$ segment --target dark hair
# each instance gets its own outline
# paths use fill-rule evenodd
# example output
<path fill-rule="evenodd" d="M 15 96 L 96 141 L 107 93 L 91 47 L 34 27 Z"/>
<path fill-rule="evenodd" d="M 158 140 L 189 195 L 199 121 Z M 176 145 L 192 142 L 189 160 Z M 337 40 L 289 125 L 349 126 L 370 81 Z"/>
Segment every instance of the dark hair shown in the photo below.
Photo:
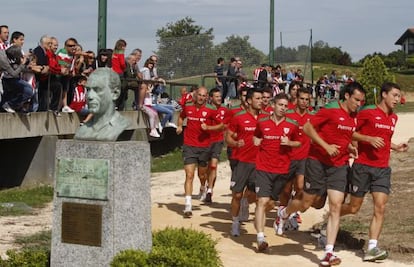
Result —
<path fill-rule="evenodd" d="M 87 81 L 87 77 L 81 75 L 77 77 L 77 83 L 81 82 L 82 81 Z"/>
<path fill-rule="evenodd" d="M 279 100 L 282 99 L 289 100 L 289 98 L 287 94 L 282 92 L 282 93 L 277 94 L 273 99 L 274 104 L 275 103 Z"/>
<path fill-rule="evenodd" d="M 273 95 L 273 89 L 269 87 L 265 87 L 262 91 L 264 94 L 265 92 L 271 94 L 269 95 Z"/>
<path fill-rule="evenodd" d="M 384 82 L 381 87 L 381 89 L 380 94 L 382 98 L 382 93 L 384 92 L 388 94 L 393 88 L 400 90 L 401 90 L 400 86 L 398 84 L 391 82 Z"/>
<path fill-rule="evenodd" d="M 116 41 L 115 45 L 114 50 L 121 50 L 123 46 L 127 46 L 127 44 L 125 40 L 121 39 L 120 39 Z"/>
<path fill-rule="evenodd" d="M 290 88 L 297 85 L 301 87 L 302 87 L 302 82 L 294 80 L 293 82 L 292 80 L 289 86 L 289 88 Z"/>
<path fill-rule="evenodd" d="M 24 34 L 23 33 L 19 31 L 16 31 L 12 33 L 11 38 L 10 38 L 12 43 L 14 43 L 14 40 L 20 38 L 22 35 L 24 38 Z"/>
<path fill-rule="evenodd" d="M 70 41 L 74 42 L 77 46 L 78 42 L 75 38 L 71 37 L 69 38 L 65 41 L 64 45 L 67 46 L 67 43 Z"/>
<path fill-rule="evenodd" d="M 254 87 L 255 88 L 248 88 L 246 97 L 246 101 L 248 99 L 252 99 L 252 98 L 255 92 L 256 93 L 262 93 L 262 89 Z"/>
<path fill-rule="evenodd" d="M 298 98 L 300 94 L 303 93 L 310 94 L 310 93 L 309 89 L 304 87 L 300 87 L 297 91 L 296 97 L 297 96 Z"/>
<path fill-rule="evenodd" d="M 366 92 L 362 85 L 359 83 L 354 81 L 349 83 L 344 86 L 343 90 L 341 90 L 339 99 L 341 100 L 345 100 L 345 94 L 348 93 L 350 97 L 352 95 L 353 95 L 356 90 L 360 91 L 362 93 L 366 94 Z"/>
<path fill-rule="evenodd" d="M 8 26 L 6 25 L 0 25 L 0 32 L 3 28 L 8 29 Z"/>
<path fill-rule="evenodd" d="M 22 63 L 21 60 L 23 56 L 22 52 L 22 48 L 19 46 L 13 45 L 6 49 L 6 54 L 9 60 L 12 61 L 12 62 L 20 65 Z"/>
<path fill-rule="evenodd" d="M 212 97 L 214 93 L 221 92 L 220 89 L 216 88 L 212 88 L 209 93 L 209 96 Z"/>
<path fill-rule="evenodd" d="M 149 58 L 145 61 L 144 66 L 144 67 L 148 67 L 149 64 L 153 64 L 154 66 L 154 61 L 150 58 Z"/>
<path fill-rule="evenodd" d="M 224 61 L 224 58 L 220 57 L 217 59 L 217 64 L 218 64 L 223 61 Z"/>
<path fill-rule="evenodd" d="M 98 51 L 97 59 L 97 63 L 98 67 L 107 67 L 111 68 L 112 66 L 112 61 L 110 59 L 112 55 L 112 51 L 109 49 L 105 49 L 103 48 Z M 103 62 L 101 58 L 103 56 L 107 56 L 107 61 Z"/>

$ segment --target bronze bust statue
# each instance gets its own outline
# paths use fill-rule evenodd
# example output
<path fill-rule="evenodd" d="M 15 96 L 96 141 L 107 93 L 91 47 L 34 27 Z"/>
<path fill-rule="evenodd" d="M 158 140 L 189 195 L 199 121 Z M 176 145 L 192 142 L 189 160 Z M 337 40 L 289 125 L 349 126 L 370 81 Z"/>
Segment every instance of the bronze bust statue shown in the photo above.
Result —
<path fill-rule="evenodd" d="M 110 69 L 110 68 L 97 68 L 88 78 L 86 85 L 87 91 L 87 97 L 88 109 L 93 115 L 92 119 L 83 125 L 79 127 L 75 134 L 74 139 L 83 140 L 108 141 L 116 141 L 119 135 L 130 125 L 130 121 L 115 110 L 115 106 L 114 101 L 119 97 L 121 90 L 121 84 L 119 75 Z"/>

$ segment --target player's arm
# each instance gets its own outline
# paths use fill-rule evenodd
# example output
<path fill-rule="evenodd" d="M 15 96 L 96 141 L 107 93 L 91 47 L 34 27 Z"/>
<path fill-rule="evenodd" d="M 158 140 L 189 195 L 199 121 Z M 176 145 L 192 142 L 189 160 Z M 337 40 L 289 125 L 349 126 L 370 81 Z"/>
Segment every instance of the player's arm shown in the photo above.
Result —
<path fill-rule="evenodd" d="M 210 131 L 219 131 L 224 129 L 224 125 L 222 122 L 216 125 L 207 125 L 206 123 L 202 123 L 201 126 L 203 130 Z"/>
<path fill-rule="evenodd" d="M 229 129 L 228 128 L 225 134 L 225 141 L 228 146 L 233 147 L 240 147 L 244 145 L 244 141 L 242 140 L 236 140 L 238 134 Z"/>
<path fill-rule="evenodd" d="M 181 134 L 183 130 L 183 124 L 184 118 L 183 120 L 182 116 L 178 116 L 177 122 L 177 126 L 176 131 L 177 135 Z"/>
<path fill-rule="evenodd" d="M 401 143 L 397 145 L 398 144 L 391 143 L 391 149 L 396 151 L 399 152 L 405 152 L 407 151 L 409 147 L 407 143 Z"/>
<path fill-rule="evenodd" d="M 303 130 L 311 139 L 313 142 L 319 145 L 326 150 L 327 153 L 331 156 L 335 156 L 339 154 L 339 150 L 340 146 L 333 144 L 329 144 L 323 140 L 317 132 L 313 125 L 309 122 L 309 121 L 305 123 Z"/>
<path fill-rule="evenodd" d="M 297 148 L 301 146 L 302 145 L 300 141 L 296 141 L 299 140 L 298 129 L 297 127 L 296 127 L 293 132 L 292 136 L 292 140 L 288 139 L 290 138 L 286 136 L 281 137 L 281 145 L 285 145 L 289 146 L 293 148 Z"/>
<path fill-rule="evenodd" d="M 365 135 L 358 132 L 353 132 L 352 139 L 353 141 L 369 143 L 370 144 L 375 148 L 381 148 L 385 146 L 385 143 L 383 138 L 382 137 L 372 136 Z"/>

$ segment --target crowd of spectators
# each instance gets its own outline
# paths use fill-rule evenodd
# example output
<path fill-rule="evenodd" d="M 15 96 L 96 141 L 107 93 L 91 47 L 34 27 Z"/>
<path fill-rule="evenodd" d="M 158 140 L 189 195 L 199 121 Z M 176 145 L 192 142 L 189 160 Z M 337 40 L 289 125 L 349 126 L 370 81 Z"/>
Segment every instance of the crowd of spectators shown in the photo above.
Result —
<path fill-rule="evenodd" d="M 152 55 L 146 60 L 144 66 L 139 67 L 143 50 L 136 48 L 129 55 L 125 55 L 127 43 L 124 39 L 117 40 L 113 48 L 100 49 L 96 54 L 92 51 L 84 51 L 81 45 L 75 38 L 71 37 L 65 40 L 63 47 L 59 48 L 58 38 L 46 35 L 40 37 L 38 47 L 24 51 L 24 33 L 15 30 L 10 36 L 8 25 L 0 25 L 0 105 L 3 112 L 14 113 L 18 112 L 29 115 L 33 112 L 42 111 L 52 111 L 57 117 L 62 113 L 78 113 L 81 117 L 81 124 L 91 119 L 87 105 L 87 90 L 86 86 L 88 77 L 95 69 L 105 67 L 110 68 L 119 75 L 121 82 L 121 95 L 116 101 L 116 110 L 125 110 L 129 91 L 133 91 L 134 98 L 132 106 L 133 110 L 141 110 L 148 114 L 152 137 L 160 137 L 163 127 L 176 127 L 172 120 L 173 112 L 181 107 L 177 104 L 165 100 L 165 81 L 158 76 L 157 71 L 158 56 Z"/>
<path fill-rule="evenodd" d="M 318 105 L 321 106 L 328 102 L 339 98 L 339 93 L 344 84 L 355 81 L 350 71 L 346 71 L 341 77 L 337 77 L 337 71 L 333 69 L 329 77 L 327 73 L 318 78 L 317 82 L 314 87 L 304 81 L 304 76 L 301 69 L 293 67 L 288 70 L 280 65 L 273 66 L 268 64 L 262 64 L 253 70 L 252 75 L 252 79 L 248 79 L 246 74 L 242 68 L 242 60 L 238 57 L 232 57 L 229 64 L 225 66 L 225 58 L 219 57 L 214 68 L 215 82 L 216 87 L 219 89 L 223 96 L 223 101 L 226 105 L 232 99 L 238 98 L 241 87 L 254 87 L 262 89 L 267 92 L 270 92 L 273 97 L 283 92 L 290 95 L 290 88 L 292 83 L 301 85 L 308 89 L 312 97 L 316 97 L 319 101 Z"/>

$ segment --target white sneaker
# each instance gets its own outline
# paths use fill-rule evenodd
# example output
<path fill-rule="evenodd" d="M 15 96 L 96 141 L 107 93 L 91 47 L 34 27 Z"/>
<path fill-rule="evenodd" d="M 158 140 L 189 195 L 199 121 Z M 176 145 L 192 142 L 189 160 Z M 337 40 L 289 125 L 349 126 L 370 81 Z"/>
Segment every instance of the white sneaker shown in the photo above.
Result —
<path fill-rule="evenodd" d="M 192 215 L 192 205 L 190 204 L 185 204 L 185 208 L 183 212 L 184 212 L 184 216 L 187 217 L 191 217 Z"/>
<path fill-rule="evenodd" d="M 75 111 L 68 106 L 64 106 L 62 109 L 62 112 L 69 113 L 74 113 Z"/>
<path fill-rule="evenodd" d="M 239 216 L 240 221 L 243 222 L 247 222 L 249 218 L 249 204 L 247 199 L 246 198 L 242 198 L 241 201 Z"/>
<path fill-rule="evenodd" d="M 278 210 L 277 211 L 277 217 L 275 221 L 277 227 L 275 228 L 277 236 L 278 235 L 283 235 L 284 227 L 285 221 L 286 223 L 287 218 L 283 218 L 281 212 L 284 208 L 285 209 L 287 208 L 283 206 L 279 206 Z"/>
<path fill-rule="evenodd" d="M 12 108 L 10 106 L 6 101 L 2 106 L 2 107 L 6 112 L 11 113 L 15 113 L 15 110 Z"/>
<path fill-rule="evenodd" d="M 150 131 L 149 135 L 152 137 L 159 138 L 160 136 L 156 129 L 154 128 Z"/>
<path fill-rule="evenodd" d="M 177 127 L 177 125 L 171 122 L 167 122 L 165 126 L 166 127 L 178 128 Z"/>
<path fill-rule="evenodd" d="M 160 122 L 158 124 L 158 129 L 161 134 L 163 129 L 163 128 Z"/>
<path fill-rule="evenodd" d="M 231 235 L 235 237 L 240 236 L 240 223 L 238 222 L 233 221 L 231 231 Z"/>
<path fill-rule="evenodd" d="M 200 201 L 204 202 L 206 198 L 207 192 L 207 190 L 206 189 L 202 190 L 200 188 L 199 199 Z"/>

